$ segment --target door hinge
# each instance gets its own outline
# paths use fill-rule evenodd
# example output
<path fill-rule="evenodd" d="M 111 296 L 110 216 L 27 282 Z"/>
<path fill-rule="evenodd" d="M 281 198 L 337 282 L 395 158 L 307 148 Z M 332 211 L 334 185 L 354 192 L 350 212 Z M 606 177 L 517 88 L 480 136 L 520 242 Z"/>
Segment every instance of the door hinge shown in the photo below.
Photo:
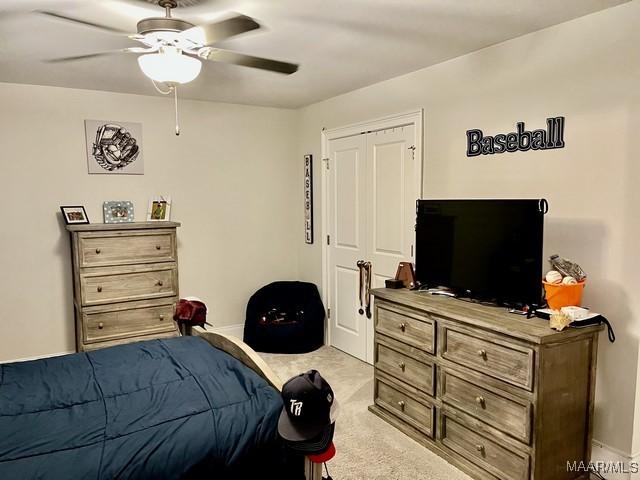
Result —
<path fill-rule="evenodd" d="M 327 245 L 330 245 L 330 235 L 327 235 L 326 239 L 327 243 Z"/>
<path fill-rule="evenodd" d="M 330 161 L 329 163 L 330 159 L 328 158 L 323 158 L 322 160 L 325 164 L 327 171 L 330 167 Z"/>
<path fill-rule="evenodd" d="M 329 320 L 331 317 L 331 310 L 329 307 L 327 310 L 327 316 Z"/>
<path fill-rule="evenodd" d="M 411 245 L 411 255 L 410 255 L 413 259 L 414 255 L 414 245 Z"/>

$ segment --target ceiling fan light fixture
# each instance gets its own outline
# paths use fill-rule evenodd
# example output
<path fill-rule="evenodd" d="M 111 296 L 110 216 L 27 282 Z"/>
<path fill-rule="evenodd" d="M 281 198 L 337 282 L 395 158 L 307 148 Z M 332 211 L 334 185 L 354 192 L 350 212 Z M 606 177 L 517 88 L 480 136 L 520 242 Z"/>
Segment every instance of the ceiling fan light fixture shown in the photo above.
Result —
<path fill-rule="evenodd" d="M 143 73 L 151 79 L 157 82 L 172 84 L 183 84 L 191 82 L 199 75 L 202 65 L 201 61 L 197 59 L 183 54 L 179 49 L 170 47 L 163 47 L 159 53 L 147 54 L 138 57 L 138 63 Z"/>

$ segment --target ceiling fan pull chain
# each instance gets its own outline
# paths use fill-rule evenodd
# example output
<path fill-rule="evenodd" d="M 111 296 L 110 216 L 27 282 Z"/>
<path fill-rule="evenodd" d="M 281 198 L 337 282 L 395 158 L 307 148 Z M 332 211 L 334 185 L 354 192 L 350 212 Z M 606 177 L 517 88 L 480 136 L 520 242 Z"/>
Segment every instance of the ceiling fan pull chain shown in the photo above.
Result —
<path fill-rule="evenodd" d="M 168 95 L 172 93 L 173 91 L 173 87 L 169 85 L 169 89 L 167 91 L 163 91 L 157 84 L 153 79 L 151 79 L 152 83 L 157 91 L 162 94 L 164 95 Z"/>
<path fill-rule="evenodd" d="M 180 136 L 180 130 L 178 114 L 178 106 L 177 85 L 175 85 L 174 87 L 173 85 L 174 93 L 175 114 L 175 132 L 176 136 Z"/>

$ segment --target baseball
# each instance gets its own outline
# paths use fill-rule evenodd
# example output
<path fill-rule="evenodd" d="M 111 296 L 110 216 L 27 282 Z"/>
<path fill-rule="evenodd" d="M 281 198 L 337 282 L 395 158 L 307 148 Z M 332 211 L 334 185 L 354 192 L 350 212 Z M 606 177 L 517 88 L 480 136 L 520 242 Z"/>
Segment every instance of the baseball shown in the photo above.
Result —
<path fill-rule="evenodd" d="M 557 284 L 562 282 L 563 281 L 563 277 L 562 276 L 559 272 L 555 270 L 552 270 L 547 273 L 545 277 L 545 281 L 548 283 Z"/>
<path fill-rule="evenodd" d="M 562 279 L 562 284 L 566 285 L 570 285 L 577 284 L 577 280 L 573 277 L 571 276 L 567 276 Z"/>

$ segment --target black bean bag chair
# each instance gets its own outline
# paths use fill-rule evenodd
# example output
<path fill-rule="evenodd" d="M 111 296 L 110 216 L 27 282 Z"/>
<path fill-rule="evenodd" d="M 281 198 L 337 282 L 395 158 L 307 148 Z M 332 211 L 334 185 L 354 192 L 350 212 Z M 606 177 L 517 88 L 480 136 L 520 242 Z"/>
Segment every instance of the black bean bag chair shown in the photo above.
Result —
<path fill-rule="evenodd" d="M 265 286 L 258 290 L 250 299 L 247 306 L 243 340 L 255 350 L 263 352 L 278 353 L 305 353 L 315 350 L 324 344 L 324 328 L 325 310 L 317 288 L 314 284 L 310 283 L 294 281 L 278 281 Z"/>

